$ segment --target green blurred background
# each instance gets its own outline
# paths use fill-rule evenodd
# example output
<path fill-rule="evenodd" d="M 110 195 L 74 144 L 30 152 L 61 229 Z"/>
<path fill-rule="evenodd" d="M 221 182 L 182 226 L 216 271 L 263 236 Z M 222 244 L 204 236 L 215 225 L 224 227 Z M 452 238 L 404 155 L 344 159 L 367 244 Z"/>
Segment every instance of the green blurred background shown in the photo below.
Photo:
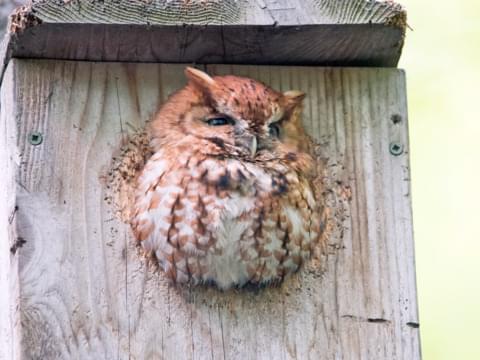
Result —
<path fill-rule="evenodd" d="M 480 70 L 480 2 L 475 0 L 441 1 L 399 0 L 407 8 L 409 25 L 414 29 L 408 32 L 400 66 L 407 71 L 409 106 L 409 121 L 411 148 L 414 224 L 416 247 L 417 283 L 419 293 L 420 323 L 423 359 L 428 360 L 459 360 L 480 359 L 480 120 Z"/>

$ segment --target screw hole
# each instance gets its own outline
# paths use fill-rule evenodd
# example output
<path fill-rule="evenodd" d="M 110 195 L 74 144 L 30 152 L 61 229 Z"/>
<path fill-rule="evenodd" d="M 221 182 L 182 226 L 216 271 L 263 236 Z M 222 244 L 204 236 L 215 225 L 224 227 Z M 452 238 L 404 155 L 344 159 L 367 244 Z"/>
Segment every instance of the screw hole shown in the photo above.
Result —
<path fill-rule="evenodd" d="M 29 134 L 28 140 L 30 144 L 36 146 L 36 145 L 40 145 L 43 141 L 43 137 L 41 133 L 37 132 L 33 132 Z"/>
<path fill-rule="evenodd" d="M 402 116 L 398 114 L 393 114 L 391 117 L 391 119 L 392 123 L 396 125 L 397 124 L 401 123 L 402 121 Z"/>
<path fill-rule="evenodd" d="M 393 142 L 395 143 L 393 143 L 390 144 L 390 153 L 395 156 L 399 156 L 400 155 L 404 152 L 404 148 L 402 144 Z"/>

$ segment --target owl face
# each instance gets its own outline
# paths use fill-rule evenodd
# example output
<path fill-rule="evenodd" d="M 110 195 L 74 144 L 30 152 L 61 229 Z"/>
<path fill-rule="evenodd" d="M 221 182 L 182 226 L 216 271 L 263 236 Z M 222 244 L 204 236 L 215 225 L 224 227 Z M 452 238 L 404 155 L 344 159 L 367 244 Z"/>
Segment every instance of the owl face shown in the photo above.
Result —
<path fill-rule="evenodd" d="M 187 68 L 185 73 L 189 81 L 188 86 L 172 98 L 174 105 L 164 110 L 164 114 L 161 118 L 164 126 L 158 124 L 158 137 L 163 138 L 163 134 L 172 134 L 171 128 L 177 128 L 183 137 L 189 136 L 206 142 L 205 151 L 211 155 L 219 154 L 254 159 L 267 150 L 270 153 L 281 152 L 286 129 L 291 121 L 292 116 L 295 110 L 304 98 L 304 93 L 297 91 L 291 91 L 283 93 L 276 91 L 255 80 L 233 76 L 224 76 L 212 77 L 197 69 Z M 165 131 L 164 125 L 169 125 L 169 131 Z M 177 144 L 179 139 L 170 139 Z"/>

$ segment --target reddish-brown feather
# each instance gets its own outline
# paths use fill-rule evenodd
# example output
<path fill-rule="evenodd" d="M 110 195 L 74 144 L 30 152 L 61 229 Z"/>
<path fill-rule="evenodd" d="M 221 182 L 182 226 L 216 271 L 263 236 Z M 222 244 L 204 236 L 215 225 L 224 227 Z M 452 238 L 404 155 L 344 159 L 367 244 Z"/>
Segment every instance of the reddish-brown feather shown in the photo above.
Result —
<path fill-rule="evenodd" d="M 138 241 L 146 250 L 154 252 L 167 277 L 174 282 L 213 282 L 223 289 L 248 283 L 270 283 L 282 281 L 284 276 L 297 270 L 323 240 L 321 225 L 324 218 L 321 193 L 311 185 L 317 176 L 312 143 L 304 131 L 301 120 L 301 101 L 304 95 L 299 92 L 280 93 L 255 80 L 232 76 L 214 77 L 189 69 L 187 73 L 189 84 L 169 98 L 151 123 L 150 130 L 154 155 L 144 168 L 138 182 L 132 228 Z M 248 132 L 258 138 L 259 149 L 254 159 L 237 144 L 237 136 L 229 126 L 212 127 L 205 124 L 205 119 L 221 115 L 226 112 L 228 116 L 244 122 Z M 268 120 L 281 112 L 282 141 L 270 140 L 268 132 Z M 229 243 L 229 236 L 238 236 L 233 243 Z M 225 273 L 230 273 L 232 280 L 225 280 Z M 225 268 L 223 273 L 216 268 Z M 315 204 L 310 203 L 313 196 Z"/>

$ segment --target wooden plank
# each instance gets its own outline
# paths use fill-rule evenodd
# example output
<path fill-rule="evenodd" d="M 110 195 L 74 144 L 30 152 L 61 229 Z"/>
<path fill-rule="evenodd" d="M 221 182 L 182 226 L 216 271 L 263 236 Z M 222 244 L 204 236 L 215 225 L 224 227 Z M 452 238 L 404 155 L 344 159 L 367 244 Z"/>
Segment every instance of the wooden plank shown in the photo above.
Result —
<path fill-rule="evenodd" d="M 27 60 L 14 60 L 10 65 L 15 85 L 15 107 L 10 113 L 18 126 L 18 148 L 21 155 L 17 192 L 17 231 L 27 242 L 14 256 L 19 261 L 21 328 L 20 351 L 24 358 L 193 359 L 420 359 L 411 216 L 406 104 L 404 72 L 393 69 L 344 69 L 299 67 L 209 66 L 211 73 L 234 73 L 252 76 L 283 90 L 294 88 L 306 91 L 308 95 L 304 112 L 306 127 L 318 144 L 321 160 L 325 163 L 328 200 L 337 223 L 328 244 L 329 252 L 324 271 L 312 265 L 279 288 L 221 293 L 214 289 L 195 288 L 180 290 L 168 286 L 161 275 L 150 271 L 136 252 L 129 227 L 117 219 L 111 206 L 103 200 L 108 194 L 104 178 L 110 167 L 112 157 L 130 126 L 141 127 L 167 95 L 184 84 L 183 65 L 98 63 Z M 26 139 L 31 131 L 41 132 L 45 141 L 34 147 Z M 398 156 L 390 155 L 390 142 L 397 142 L 406 149 Z"/>
<path fill-rule="evenodd" d="M 14 102 L 14 93 L 13 72 L 11 68 L 6 74 L 0 93 L 1 110 L 0 115 L 0 167 L 2 171 L 0 178 L 0 293 L 0 359 L 14 359 L 17 354 L 14 349 L 18 349 L 20 340 L 19 333 L 20 328 L 19 324 L 18 291 L 19 280 L 18 275 L 18 257 L 15 256 L 24 244 L 24 240 L 16 233 L 16 220 L 17 216 L 16 199 L 16 173 L 19 161 L 18 155 L 16 150 L 17 132 L 15 118 L 11 114 L 15 113 Z"/>
<path fill-rule="evenodd" d="M 274 64 L 365 66 L 396 66 L 401 52 L 406 23 L 405 12 L 401 6 L 392 2 L 379 2 L 363 0 L 265 0 L 261 1 L 213 0 L 190 0 L 119 1 L 115 0 L 95 1 L 88 0 L 66 1 L 41 0 L 22 8 L 12 18 L 8 54 L 12 57 L 81 60 L 185 63 Z"/>

